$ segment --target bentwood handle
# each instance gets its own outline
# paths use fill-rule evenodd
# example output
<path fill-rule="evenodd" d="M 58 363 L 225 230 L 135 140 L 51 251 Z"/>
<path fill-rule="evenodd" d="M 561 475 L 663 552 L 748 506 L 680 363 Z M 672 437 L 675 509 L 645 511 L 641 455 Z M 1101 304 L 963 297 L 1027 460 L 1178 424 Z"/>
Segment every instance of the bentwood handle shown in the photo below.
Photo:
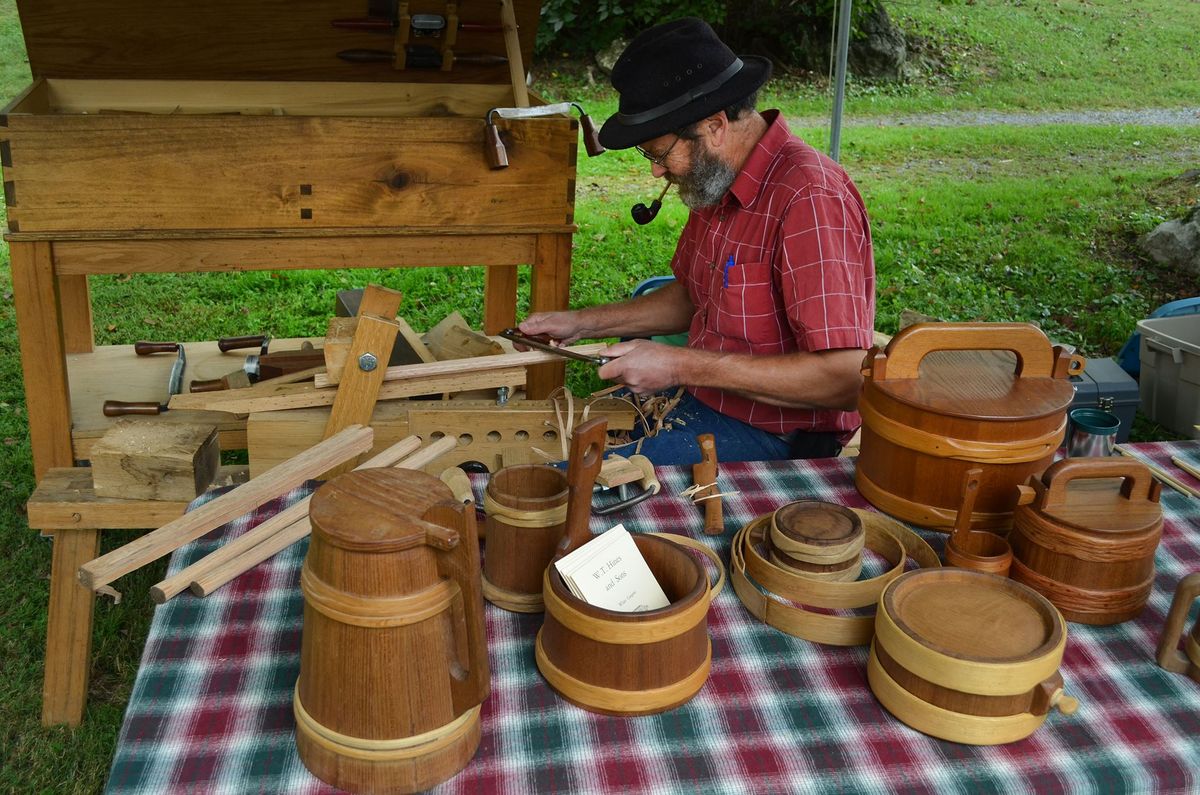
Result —
<path fill-rule="evenodd" d="M 474 506 L 464 504 L 452 498 L 434 505 L 425 517 L 430 523 L 449 528 L 460 541 L 450 549 L 431 544 L 436 553 L 439 574 L 453 581 L 458 587 L 447 618 L 452 629 L 453 645 L 449 662 L 451 695 L 455 714 L 459 715 L 486 699 L 490 691 L 490 672 L 486 643 L 483 598 L 481 584 L 481 567 Z"/>
<path fill-rule="evenodd" d="M 137 356 L 144 356 L 159 353 L 177 353 L 179 348 L 180 343 L 174 342 L 163 342 L 139 341 L 134 343 L 134 351 Z"/>
<path fill-rule="evenodd" d="M 1015 372 L 1018 377 L 1053 377 L 1055 373 L 1056 355 L 1047 336 L 1034 325 L 1022 323 L 926 323 L 914 325 L 900 331 L 888 344 L 882 355 L 869 356 L 865 364 L 875 381 L 918 378 L 920 364 L 929 353 L 941 351 L 1011 351 L 1018 358 Z"/>
<path fill-rule="evenodd" d="M 607 435 L 607 420 L 602 417 L 585 422 L 574 429 L 572 436 L 567 471 L 568 491 L 567 512 L 563 537 L 558 546 L 558 554 L 565 554 L 590 540 L 589 521 L 594 483 L 602 465 Z"/>
<path fill-rule="evenodd" d="M 1065 459 L 1054 464 L 1042 474 L 1042 483 L 1047 487 L 1041 496 L 1041 501 L 1037 508 L 1046 508 L 1066 502 L 1068 484 L 1075 480 L 1114 478 L 1124 478 L 1120 494 L 1128 500 L 1158 502 L 1162 486 L 1153 478 L 1149 469 L 1143 464 L 1132 459 L 1112 457 L 1082 457 Z"/>
<path fill-rule="evenodd" d="M 156 402 L 132 402 L 112 400 L 107 400 L 103 403 L 102 410 L 105 417 L 116 417 L 130 415 L 159 415 L 163 409 L 162 405 Z"/>
<path fill-rule="evenodd" d="M 1156 657 L 1158 663 L 1163 669 L 1177 673 L 1186 673 L 1191 665 L 1189 658 L 1177 649 L 1191 603 L 1200 595 L 1200 572 L 1196 572 L 1181 579 L 1178 585 L 1158 644 Z M 1197 626 L 1193 628 L 1193 636 L 1200 628 L 1200 618 L 1197 618 Z"/>

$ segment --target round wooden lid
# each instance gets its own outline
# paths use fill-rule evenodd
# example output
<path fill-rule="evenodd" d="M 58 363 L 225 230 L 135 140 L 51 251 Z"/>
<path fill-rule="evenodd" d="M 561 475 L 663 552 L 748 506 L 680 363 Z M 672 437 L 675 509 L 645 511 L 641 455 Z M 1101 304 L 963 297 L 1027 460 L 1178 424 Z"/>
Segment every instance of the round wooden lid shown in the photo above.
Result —
<path fill-rule="evenodd" d="M 902 631 L 922 645 L 952 658 L 991 663 L 1019 662 L 1041 657 L 1058 645 L 1064 631 L 1061 618 L 1052 604 L 1040 594 L 1017 582 L 996 575 L 956 568 L 913 570 L 896 579 L 882 595 L 882 607 Z"/>
<path fill-rule="evenodd" d="M 774 521 L 779 531 L 793 540 L 817 547 L 840 547 L 848 545 L 865 534 L 861 520 L 852 510 L 840 505 L 818 501 L 805 500 L 792 502 L 783 506 L 776 511 Z"/>
<path fill-rule="evenodd" d="M 1121 495 L 1121 481 L 1116 479 L 1105 479 L 1073 484 L 1066 492 L 1065 502 L 1046 508 L 1043 515 L 1058 524 L 1068 525 L 1082 532 L 1094 534 L 1115 535 L 1159 532 L 1163 517 L 1160 503 L 1148 500 L 1130 500 Z"/>
<path fill-rule="evenodd" d="M 1043 377 L 1019 378 L 1014 375 L 1015 359 L 1009 353 L 942 351 L 928 354 L 920 366 L 920 377 L 913 379 L 873 381 L 873 386 L 889 397 L 911 406 L 945 416 L 997 421 L 1039 418 L 1066 411 L 1074 397 L 1074 389 L 1068 379 Z"/>
<path fill-rule="evenodd" d="M 455 501 L 450 488 L 439 479 L 423 472 L 404 469 L 380 468 L 354 471 L 336 477 L 319 488 L 312 497 L 309 516 L 314 532 L 335 546 L 344 549 L 372 552 L 392 552 L 424 544 L 430 524 L 422 519 L 435 504 Z"/>

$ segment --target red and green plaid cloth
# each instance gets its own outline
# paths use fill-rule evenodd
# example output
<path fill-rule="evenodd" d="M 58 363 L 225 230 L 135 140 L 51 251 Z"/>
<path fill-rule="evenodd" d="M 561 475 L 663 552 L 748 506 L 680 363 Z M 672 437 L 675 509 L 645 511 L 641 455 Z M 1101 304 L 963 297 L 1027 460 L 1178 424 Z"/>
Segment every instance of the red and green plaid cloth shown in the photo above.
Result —
<path fill-rule="evenodd" d="M 866 647 L 836 649 L 793 638 L 753 619 L 729 587 L 714 601 L 708 620 L 714 648 L 711 678 L 688 704 L 660 715 L 634 718 L 596 716 L 562 701 L 542 680 L 534 663 L 534 639 L 543 618 L 486 608 L 492 691 L 482 710 L 483 734 L 478 753 L 462 772 L 435 790 L 439 793 L 822 792 L 1195 792 L 1200 790 L 1200 684 L 1158 668 L 1152 656 L 1175 587 L 1181 576 L 1200 569 L 1200 502 L 1164 488 L 1162 502 L 1166 519 L 1152 598 L 1138 620 L 1099 629 L 1071 623 L 1062 671 L 1069 692 L 1082 702 L 1073 717 L 1055 713 L 1029 739 L 1005 746 L 977 747 L 941 741 L 909 729 L 880 708 L 865 680 Z M 322 793 L 334 791 L 309 774 L 296 755 L 291 699 L 298 667 L 303 605 L 297 578 L 307 542 L 301 542 L 203 600 L 186 593 L 157 608 L 118 744 L 107 788 L 110 793 Z M 720 485 L 725 497 L 726 535 L 703 537 L 701 511 L 678 494 L 691 483 L 690 470 L 661 468 L 662 494 L 608 521 L 593 519 L 593 532 L 621 520 L 630 530 L 686 533 L 715 545 L 726 561 L 732 531 L 756 516 L 797 498 L 814 498 L 865 508 L 852 483 L 853 459 L 721 465 Z M 309 492 L 302 488 L 176 552 L 169 570 L 175 572 Z M 1200 484 L 1169 465 L 1172 453 L 1200 465 L 1200 442 L 1132 446 L 1192 485 Z M 940 552 L 944 536 L 923 533 Z"/>

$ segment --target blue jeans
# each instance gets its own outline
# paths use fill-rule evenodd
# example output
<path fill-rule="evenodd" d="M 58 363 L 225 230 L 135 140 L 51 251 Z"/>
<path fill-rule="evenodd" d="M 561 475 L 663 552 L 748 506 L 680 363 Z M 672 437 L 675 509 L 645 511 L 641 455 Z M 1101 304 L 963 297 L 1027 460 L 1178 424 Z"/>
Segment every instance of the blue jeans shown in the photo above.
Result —
<path fill-rule="evenodd" d="M 683 424 L 676 424 L 662 430 L 655 436 L 642 439 L 640 452 L 656 466 L 694 464 L 702 459 L 695 438 L 698 434 L 711 433 L 715 437 L 718 462 L 792 459 L 806 457 L 836 456 L 841 449 L 833 434 L 809 433 L 794 433 L 787 437 L 781 437 L 715 411 L 685 391 L 680 401 L 668 416 L 667 420 L 681 420 Z M 613 448 L 609 451 L 628 456 L 637 452 L 637 441 L 623 447 Z M 632 432 L 636 438 L 643 430 L 640 425 Z"/>

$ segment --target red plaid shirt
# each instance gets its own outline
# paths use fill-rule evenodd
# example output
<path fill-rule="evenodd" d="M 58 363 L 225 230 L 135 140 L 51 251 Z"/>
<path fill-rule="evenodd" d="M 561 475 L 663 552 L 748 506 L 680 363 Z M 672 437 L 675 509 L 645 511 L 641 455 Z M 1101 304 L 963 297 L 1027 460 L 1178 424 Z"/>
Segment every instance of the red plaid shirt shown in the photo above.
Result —
<path fill-rule="evenodd" d="M 689 347 L 766 356 L 792 352 L 871 347 L 873 334 L 875 273 L 869 222 L 861 196 L 841 166 L 791 134 L 778 110 L 763 112 L 769 127 L 718 206 L 692 211 L 677 246 L 671 267 L 678 281 L 687 285 L 696 312 L 689 327 Z M 782 434 L 795 430 L 844 432 L 844 438 L 862 423 L 856 412 L 777 407 L 717 389 L 702 387 L 691 390 L 697 398 L 714 409 L 772 433 Z"/>

